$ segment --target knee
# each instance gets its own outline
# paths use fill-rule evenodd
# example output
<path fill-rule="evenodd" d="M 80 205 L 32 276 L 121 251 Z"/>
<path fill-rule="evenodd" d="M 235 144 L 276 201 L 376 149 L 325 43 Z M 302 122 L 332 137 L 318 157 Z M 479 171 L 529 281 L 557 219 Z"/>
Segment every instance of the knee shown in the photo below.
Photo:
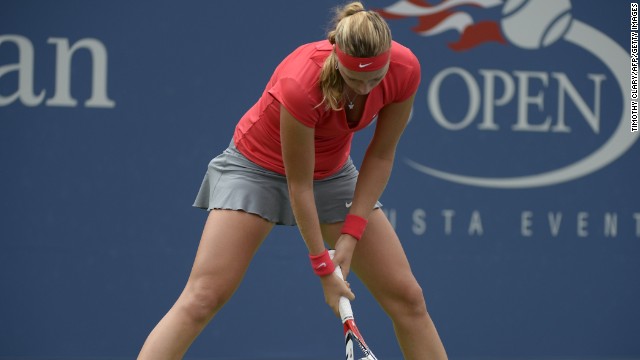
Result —
<path fill-rule="evenodd" d="M 385 307 L 388 314 L 394 319 L 403 318 L 410 318 L 414 319 L 418 317 L 428 316 L 426 304 L 422 289 L 417 282 L 415 282 L 402 286 L 391 299 L 390 299 Z"/>
<path fill-rule="evenodd" d="M 214 285 L 202 280 L 189 281 L 180 300 L 180 307 L 193 322 L 208 322 L 223 306 L 231 298 L 232 291 L 226 290 L 219 286 Z"/>

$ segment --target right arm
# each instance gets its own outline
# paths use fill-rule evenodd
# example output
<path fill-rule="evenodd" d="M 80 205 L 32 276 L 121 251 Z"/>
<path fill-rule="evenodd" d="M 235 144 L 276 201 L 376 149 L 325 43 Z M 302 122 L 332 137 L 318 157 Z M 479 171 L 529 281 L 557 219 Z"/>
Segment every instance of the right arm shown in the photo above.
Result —
<path fill-rule="evenodd" d="M 304 125 L 293 117 L 282 105 L 280 111 L 280 128 L 282 148 L 282 152 L 290 199 L 297 225 L 306 244 L 310 254 L 315 255 L 324 251 L 325 247 L 320 228 L 319 220 L 315 204 L 313 184 L 313 179 L 315 160 L 314 129 Z"/>
<path fill-rule="evenodd" d="M 304 125 L 293 117 L 282 105 L 280 111 L 280 132 L 282 147 L 282 152 L 290 199 L 297 225 L 305 242 L 310 254 L 314 255 L 322 253 L 325 249 L 315 202 L 313 178 L 315 163 L 315 152 L 314 129 Z M 332 274 L 320 277 L 325 296 L 325 300 L 338 317 L 338 303 L 341 295 L 353 300 L 355 297 L 344 281 Z"/>

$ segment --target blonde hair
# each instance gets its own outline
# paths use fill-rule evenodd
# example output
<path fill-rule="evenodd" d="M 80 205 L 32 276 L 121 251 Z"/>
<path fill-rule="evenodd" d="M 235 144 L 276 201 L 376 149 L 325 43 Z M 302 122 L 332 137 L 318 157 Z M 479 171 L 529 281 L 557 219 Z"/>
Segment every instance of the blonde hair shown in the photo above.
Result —
<path fill-rule="evenodd" d="M 376 56 L 388 50 L 391 46 L 391 32 L 385 20 L 377 12 L 365 10 L 362 2 L 352 2 L 340 7 L 336 7 L 333 22 L 333 29 L 328 32 L 327 39 L 332 44 L 337 44 L 344 53 L 356 57 L 371 57 Z M 345 83 L 337 68 L 338 60 L 334 50 L 325 61 L 321 70 L 319 82 L 324 97 L 321 103 L 333 110 L 342 110 L 344 103 L 343 94 Z"/>

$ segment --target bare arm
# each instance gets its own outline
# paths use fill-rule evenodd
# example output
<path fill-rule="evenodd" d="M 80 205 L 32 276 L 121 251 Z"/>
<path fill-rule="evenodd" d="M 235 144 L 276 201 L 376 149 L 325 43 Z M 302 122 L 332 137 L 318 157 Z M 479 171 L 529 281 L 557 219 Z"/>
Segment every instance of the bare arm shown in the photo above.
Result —
<path fill-rule="evenodd" d="M 313 187 L 313 179 L 315 159 L 314 129 L 304 125 L 294 118 L 285 108 L 281 105 L 280 126 L 283 158 L 292 208 L 301 234 L 311 255 L 323 252 L 325 248 L 321 232 L 315 201 Z"/>
<path fill-rule="evenodd" d="M 366 152 L 361 166 L 350 213 L 367 219 L 374 207 L 376 202 L 383 193 L 391 173 L 395 156 L 396 147 L 403 132 L 406 127 L 413 104 L 415 94 L 408 99 L 400 103 L 389 104 L 380 110 L 374 135 Z M 350 235 L 344 234 L 339 238 L 336 248 L 336 262 L 343 267 L 343 272 L 347 272 L 351 261 L 351 257 L 357 241 Z"/>
<path fill-rule="evenodd" d="M 395 103 L 388 105 L 380 111 L 374 135 L 365 154 L 361 167 L 355 192 L 353 204 L 350 213 L 367 218 L 379 198 L 383 192 L 390 176 L 395 156 L 396 147 L 407 124 L 414 100 L 415 95 L 401 103 Z"/>
<path fill-rule="evenodd" d="M 293 117 L 285 108 L 281 106 L 280 127 L 283 157 L 287 179 L 290 201 L 298 227 L 310 253 L 314 255 L 322 253 L 325 249 L 315 202 L 313 183 L 315 156 L 314 129 L 305 126 Z M 353 301 L 355 297 L 343 280 L 333 275 L 320 277 L 326 302 L 338 317 L 338 299 L 343 295 Z"/>

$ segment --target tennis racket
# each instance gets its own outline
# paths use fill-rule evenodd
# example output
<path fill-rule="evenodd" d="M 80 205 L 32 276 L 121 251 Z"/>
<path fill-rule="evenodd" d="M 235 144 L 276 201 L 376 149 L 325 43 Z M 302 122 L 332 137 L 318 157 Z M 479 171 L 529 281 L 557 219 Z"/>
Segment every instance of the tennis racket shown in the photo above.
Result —
<path fill-rule="evenodd" d="M 345 297 L 341 297 L 339 301 L 339 311 L 343 326 L 344 332 L 345 342 L 346 360 L 355 360 L 354 345 L 354 341 L 362 353 L 362 356 L 358 356 L 358 360 L 378 360 L 364 340 L 364 339 L 356 325 L 350 301 Z M 336 265 L 336 268 L 334 272 L 340 279 L 344 280 L 340 267 Z M 330 250 L 330 255 L 333 259 L 334 250 Z"/>

